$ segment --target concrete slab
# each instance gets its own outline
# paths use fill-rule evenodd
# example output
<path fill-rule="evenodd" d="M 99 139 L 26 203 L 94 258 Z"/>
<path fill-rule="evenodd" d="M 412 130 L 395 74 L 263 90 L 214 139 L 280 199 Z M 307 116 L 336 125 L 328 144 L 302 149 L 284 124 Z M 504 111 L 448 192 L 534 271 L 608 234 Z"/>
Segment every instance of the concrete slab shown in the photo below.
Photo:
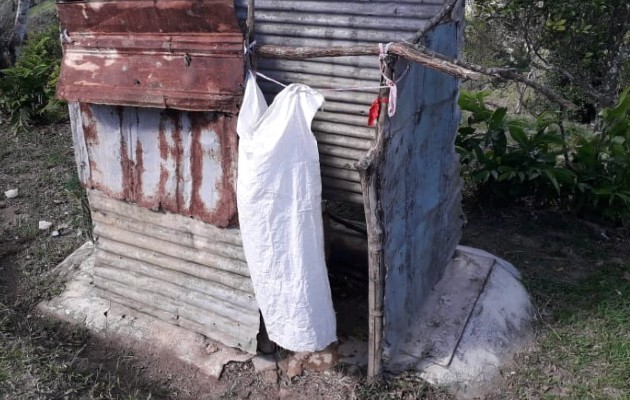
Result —
<path fill-rule="evenodd" d="M 510 263 L 481 250 L 459 246 L 452 268 L 434 290 L 432 304 L 434 309 L 419 315 L 417 330 L 408 334 L 410 338 L 424 336 L 421 343 L 387 364 L 418 371 L 421 377 L 431 383 L 449 387 L 463 398 L 480 396 L 499 374 L 499 370 L 510 360 L 512 355 L 528 346 L 533 338 L 532 322 L 535 314 L 528 294 L 520 281 L 520 274 Z M 203 336 L 102 298 L 98 296 L 92 280 L 94 261 L 93 244 L 87 242 L 54 270 L 54 274 L 67 282 L 63 293 L 50 301 L 39 304 L 38 308 L 42 313 L 88 328 L 96 334 L 115 339 L 134 350 L 163 351 L 197 368 L 206 375 L 217 378 L 221 375 L 224 365 L 230 362 L 245 362 L 252 359 L 252 355 L 222 345 Z M 255 369 L 263 375 L 269 374 L 269 382 L 277 382 L 279 370 L 287 377 L 300 375 L 304 369 L 320 371 L 337 363 L 362 367 L 367 364 L 367 343 L 355 338 L 349 338 L 341 341 L 338 348 L 322 354 L 297 353 L 275 364 L 273 357 L 257 356 L 253 361 Z"/>
<path fill-rule="evenodd" d="M 388 367 L 390 371 L 401 372 L 408 370 L 416 364 L 418 359 L 429 360 L 435 364 L 447 367 L 450 363 L 470 316 L 495 262 L 493 258 L 476 256 L 472 257 L 461 251 L 456 251 L 452 260 L 445 269 L 443 277 L 432 289 L 424 305 L 417 315 L 418 317 L 407 334 L 405 339 L 399 347 L 395 362 L 390 362 Z"/>
<path fill-rule="evenodd" d="M 490 259 L 492 267 L 474 305 L 473 310 L 458 341 L 451 360 L 445 365 L 430 357 L 419 357 L 411 368 L 419 372 L 422 378 L 433 384 L 448 387 L 461 398 L 475 398 L 483 395 L 499 376 L 501 368 L 508 364 L 514 354 L 524 350 L 534 341 L 533 323 L 536 314 L 529 295 L 520 280 L 520 275 L 514 266 L 504 260 L 484 251 L 463 246 L 458 246 L 458 253 L 470 260 L 470 266 L 488 265 Z M 458 297 L 458 285 L 438 285 L 443 292 L 434 294 L 439 297 L 445 296 Z M 398 363 L 410 363 L 410 355 L 402 355 Z M 429 337 L 427 341 L 440 342 L 441 337 Z M 467 279 L 467 274 L 458 277 L 448 276 L 448 279 Z M 433 330 L 432 335 L 440 335 L 439 330 Z"/>
<path fill-rule="evenodd" d="M 63 293 L 51 300 L 38 304 L 38 310 L 44 314 L 75 324 L 85 326 L 97 335 L 116 339 L 122 344 L 137 350 L 149 350 L 154 353 L 157 349 L 172 354 L 179 359 L 198 368 L 201 372 L 211 377 L 220 378 L 224 365 L 230 362 L 245 362 L 251 359 L 252 355 L 233 348 L 224 346 L 203 336 L 102 298 L 97 295 L 92 279 L 92 273 L 94 265 L 93 243 L 86 243 L 52 271 L 67 282 Z"/>

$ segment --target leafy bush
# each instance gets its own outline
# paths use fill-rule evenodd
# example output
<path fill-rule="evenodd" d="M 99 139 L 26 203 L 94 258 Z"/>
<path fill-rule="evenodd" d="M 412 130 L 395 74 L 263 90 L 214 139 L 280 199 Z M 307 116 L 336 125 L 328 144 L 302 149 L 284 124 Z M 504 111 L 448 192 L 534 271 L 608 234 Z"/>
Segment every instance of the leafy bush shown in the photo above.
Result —
<path fill-rule="evenodd" d="M 602 218 L 624 224 L 630 223 L 630 88 L 621 94 L 618 105 L 601 111 L 602 128 L 596 133 L 571 128 L 563 134 L 560 116 L 550 112 L 543 113 L 533 122 L 509 118 L 505 108 L 490 109 L 483 103 L 487 93 L 461 93 L 459 103 L 466 116 L 459 129 L 455 145 L 461 157 L 463 177 L 476 188 L 479 201 L 496 205 L 510 204 L 515 201 L 528 201 L 543 205 L 555 204 L 572 210 L 580 215 L 592 218 Z"/>
<path fill-rule="evenodd" d="M 573 208 L 581 214 L 599 216 L 614 220 L 630 221 L 630 87 L 621 94 L 618 104 L 601 112 L 603 127 L 602 131 L 589 135 L 581 135 L 577 137 L 575 149 L 572 153 L 571 164 L 577 175 L 576 190 L 574 194 Z"/>
<path fill-rule="evenodd" d="M 0 112 L 8 116 L 11 124 L 15 131 L 25 130 L 32 122 L 43 122 L 59 118 L 63 114 L 59 103 L 54 97 L 56 84 L 59 73 L 61 54 L 57 28 L 51 27 L 27 40 L 22 50 L 21 56 L 15 66 L 1 71 L 3 76 L 0 82 Z"/>
<path fill-rule="evenodd" d="M 475 186 L 482 201 L 497 204 L 506 204 L 519 199 L 532 198 L 541 203 L 546 203 L 560 200 L 561 194 L 574 185 L 575 176 L 568 168 L 558 165 L 557 159 L 563 154 L 563 141 L 558 131 L 556 115 L 542 114 L 533 125 L 521 120 L 511 120 L 507 118 L 507 111 L 504 107 L 492 111 L 484 103 L 487 92 L 473 94 L 462 91 L 459 102 L 460 108 L 470 114 L 460 128 L 456 143 L 456 147 L 460 155 L 464 174 Z"/>

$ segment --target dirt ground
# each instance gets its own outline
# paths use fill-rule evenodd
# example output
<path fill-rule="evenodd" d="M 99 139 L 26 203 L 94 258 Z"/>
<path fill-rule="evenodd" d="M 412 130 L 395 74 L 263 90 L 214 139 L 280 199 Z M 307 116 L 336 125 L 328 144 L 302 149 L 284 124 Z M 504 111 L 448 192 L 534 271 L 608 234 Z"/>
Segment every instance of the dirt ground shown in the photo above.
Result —
<path fill-rule="evenodd" d="M 412 375 L 401 376 L 379 385 L 366 385 L 359 371 L 339 368 L 323 373 L 306 372 L 301 376 L 291 379 L 281 376 L 277 384 L 269 382 L 254 373 L 251 363 L 229 364 L 218 382 L 204 376 L 187 365 L 173 363 L 167 354 L 133 354 L 108 341 L 91 336 L 88 332 L 57 322 L 43 319 L 32 311 L 36 303 L 57 293 L 62 285 L 46 273 L 89 238 L 90 222 L 83 193 L 76 179 L 69 124 L 58 124 L 34 129 L 18 136 L 10 133 L 6 125 L 0 125 L 0 399 L 318 399 L 450 399 L 445 392 L 428 386 Z M 520 208 L 489 210 L 470 203 L 465 205 L 467 222 L 462 242 L 491 252 L 512 262 L 523 272 L 525 282 L 530 288 L 542 321 L 539 328 L 541 344 L 556 324 L 558 308 L 543 291 L 543 282 L 553 282 L 554 288 L 575 285 L 607 268 L 628 268 L 630 264 L 630 236 L 627 229 L 603 226 L 582 221 L 561 212 Z M 555 385 L 540 384 L 538 376 L 523 381 L 526 372 L 534 368 L 541 374 L 559 374 L 557 365 L 543 357 L 546 367 L 536 367 L 526 354 L 507 369 L 503 380 L 488 397 L 494 399 L 532 398 L 554 398 Z M 623 384 L 611 387 L 611 398 L 623 398 Z M 16 198 L 8 199 L 1 192 L 17 188 L 20 192 Z M 49 221 L 53 226 L 44 230 L 38 229 L 39 221 Z"/>

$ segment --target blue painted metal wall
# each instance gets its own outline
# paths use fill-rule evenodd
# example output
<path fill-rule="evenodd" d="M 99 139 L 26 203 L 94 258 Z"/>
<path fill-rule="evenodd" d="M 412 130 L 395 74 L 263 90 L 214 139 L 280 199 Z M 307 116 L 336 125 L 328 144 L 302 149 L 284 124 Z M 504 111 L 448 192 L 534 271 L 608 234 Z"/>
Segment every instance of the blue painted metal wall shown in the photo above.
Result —
<path fill-rule="evenodd" d="M 421 318 L 419 311 L 432 286 L 442 275 L 461 236 L 461 184 L 459 174 L 459 160 L 453 145 L 460 117 L 457 101 L 460 81 L 447 75 L 399 60 L 395 66 L 396 76 L 400 76 L 405 69 L 410 68 L 399 83 L 398 105 L 397 114 L 386 123 L 385 160 L 380 183 L 385 238 L 384 255 L 387 274 L 385 281 L 384 340 L 384 361 L 396 354 L 398 344 L 403 340 L 414 320 Z M 426 47 L 454 58 L 458 55 L 462 30 L 460 21 L 440 25 L 427 38 Z"/>

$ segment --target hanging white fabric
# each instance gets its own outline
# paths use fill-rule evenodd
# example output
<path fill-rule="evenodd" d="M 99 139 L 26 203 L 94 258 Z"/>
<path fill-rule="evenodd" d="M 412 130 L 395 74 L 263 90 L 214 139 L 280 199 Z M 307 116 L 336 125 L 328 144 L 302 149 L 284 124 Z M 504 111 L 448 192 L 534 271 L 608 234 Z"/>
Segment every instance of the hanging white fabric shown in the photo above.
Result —
<path fill-rule="evenodd" d="M 321 201 L 321 181 L 317 144 L 310 127 L 313 117 L 324 101 L 323 95 L 305 85 L 292 83 L 278 94 L 269 108 L 252 72 L 247 75 L 244 97 L 238 120 L 239 150 L 237 192 L 237 201 L 243 245 L 256 296 L 270 339 L 285 348 L 294 351 L 319 351 L 336 340 L 336 323 L 325 261 Z"/>

